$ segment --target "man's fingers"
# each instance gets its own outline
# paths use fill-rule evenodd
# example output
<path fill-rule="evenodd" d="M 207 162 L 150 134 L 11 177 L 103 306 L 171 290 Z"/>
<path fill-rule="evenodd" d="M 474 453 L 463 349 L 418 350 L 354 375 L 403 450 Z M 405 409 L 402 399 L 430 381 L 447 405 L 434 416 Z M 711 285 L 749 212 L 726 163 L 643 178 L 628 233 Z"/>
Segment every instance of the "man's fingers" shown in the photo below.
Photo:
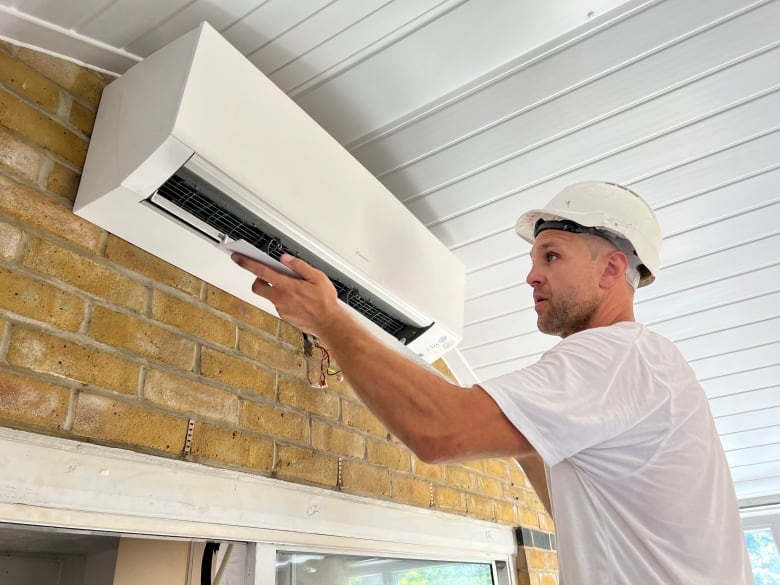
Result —
<path fill-rule="evenodd" d="M 251 289 L 254 293 L 260 296 L 270 299 L 270 297 L 274 295 L 275 292 L 274 287 L 267 282 L 257 277 L 253 283 Z"/>
<path fill-rule="evenodd" d="M 288 267 L 305 280 L 312 282 L 318 280 L 321 271 L 313 267 L 301 258 L 295 257 L 289 254 L 285 253 L 280 258 L 281 263 Z"/>
<path fill-rule="evenodd" d="M 261 280 L 267 283 L 280 283 L 285 279 L 290 277 L 261 262 L 255 260 L 239 253 L 233 253 L 230 258 L 241 267 L 254 274 Z"/>

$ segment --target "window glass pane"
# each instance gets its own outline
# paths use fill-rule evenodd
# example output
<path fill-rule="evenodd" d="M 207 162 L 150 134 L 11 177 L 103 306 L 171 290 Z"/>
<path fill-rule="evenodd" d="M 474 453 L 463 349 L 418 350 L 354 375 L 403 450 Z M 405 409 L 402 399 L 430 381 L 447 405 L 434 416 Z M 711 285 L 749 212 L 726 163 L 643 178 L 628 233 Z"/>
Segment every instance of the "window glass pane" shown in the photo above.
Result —
<path fill-rule="evenodd" d="M 487 563 L 464 563 L 441 561 L 342 555 L 302 553 L 290 552 L 277 552 L 276 585 L 493 585 L 491 565 Z"/>
<path fill-rule="evenodd" d="M 776 585 L 780 584 L 780 556 L 771 529 L 767 528 L 762 530 L 748 531 L 745 534 L 746 542 L 749 556 L 754 575 L 755 585 Z"/>

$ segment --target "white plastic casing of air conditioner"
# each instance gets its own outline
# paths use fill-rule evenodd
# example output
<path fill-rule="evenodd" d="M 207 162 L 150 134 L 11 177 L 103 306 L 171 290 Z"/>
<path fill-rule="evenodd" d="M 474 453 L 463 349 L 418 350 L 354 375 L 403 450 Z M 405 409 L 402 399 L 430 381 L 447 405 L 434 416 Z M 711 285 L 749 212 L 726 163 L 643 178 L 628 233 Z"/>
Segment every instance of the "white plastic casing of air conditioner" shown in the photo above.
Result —
<path fill-rule="evenodd" d="M 205 23 L 139 63 L 104 89 L 74 209 L 80 216 L 217 287 L 276 315 L 273 305 L 251 292 L 252 275 L 236 266 L 214 240 L 198 230 L 198 220 L 176 219 L 146 202 L 183 166 L 219 191 L 231 201 L 304 251 L 304 259 L 316 258 L 318 267 L 329 266 L 369 299 L 403 321 L 426 330 L 407 343 L 410 350 L 430 363 L 455 345 L 462 338 L 465 276 L 462 263 L 415 218 L 390 192 L 325 131 L 210 26 Z M 362 315 L 358 318 L 381 337 L 387 336 Z"/>

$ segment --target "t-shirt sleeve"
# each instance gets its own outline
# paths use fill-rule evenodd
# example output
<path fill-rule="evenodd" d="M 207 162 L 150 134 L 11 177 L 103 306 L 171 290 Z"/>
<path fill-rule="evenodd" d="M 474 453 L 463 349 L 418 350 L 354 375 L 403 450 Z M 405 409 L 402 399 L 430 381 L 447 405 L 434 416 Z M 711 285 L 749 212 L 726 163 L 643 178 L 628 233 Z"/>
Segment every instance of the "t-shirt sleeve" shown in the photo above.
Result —
<path fill-rule="evenodd" d="M 587 449 L 604 444 L 625 435 L 642 421 L 668 403 L 669 395 L 655 384 L 647 384 L 652 372 L 631 339 L 608 330 L 592 329 L 571 336 L 543 355 L 537 363 L 521 370 L 479 384 L 496 402 L 508 418 L 533 446 L 550 467 Z"/>

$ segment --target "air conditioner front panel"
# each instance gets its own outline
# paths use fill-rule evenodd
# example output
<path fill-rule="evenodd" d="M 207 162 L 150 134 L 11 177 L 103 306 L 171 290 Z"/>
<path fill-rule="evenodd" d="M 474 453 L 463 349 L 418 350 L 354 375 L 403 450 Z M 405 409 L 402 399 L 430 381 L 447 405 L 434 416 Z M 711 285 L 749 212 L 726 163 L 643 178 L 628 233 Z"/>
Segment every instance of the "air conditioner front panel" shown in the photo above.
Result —
<path fill-rule="evenodd" d="M 185 165 L 218 187 L 234 203 L 303 246 L 311 254 L 350 279 L 360 291 L 411 323 L 431 327 L 409 344 L 412 351 L 432 362 L 462 338 L 464 266 L 415 217 L 321 128 L 206 23 L 140 63 L 108 87 L 102 98 L 74 211 L 120 237 L 230 293 L 275 315 L 274 306 L 251 292 L 252 276 L 232 263 L 203 227 L 149 204 L 150 197 Z"/>
<path fill-rule="evenodd" d="M 371 283 L 384 294 L 399 299 L 434 321 L 449 322 L 463 311 L 463 268 L 459 260 L 420 223 L 396 198 L 314 121 L 213 30 L 205 28 L 193 56 L 173 135 L 196 152 L 200 158 L 241 186 L 250 196 L 241 202 L 244 206 L 261 214 L 270 208 L 278 217 L 322 247 L 324 252 L 339 259 L 344 270 L 354 271 L 353 278 Z M 460 285 L 453 285 L 453 278 L 430 279 L 431 271 L 462 277 Z M 214 108 L 237 115 L 218 115 Z"/>

